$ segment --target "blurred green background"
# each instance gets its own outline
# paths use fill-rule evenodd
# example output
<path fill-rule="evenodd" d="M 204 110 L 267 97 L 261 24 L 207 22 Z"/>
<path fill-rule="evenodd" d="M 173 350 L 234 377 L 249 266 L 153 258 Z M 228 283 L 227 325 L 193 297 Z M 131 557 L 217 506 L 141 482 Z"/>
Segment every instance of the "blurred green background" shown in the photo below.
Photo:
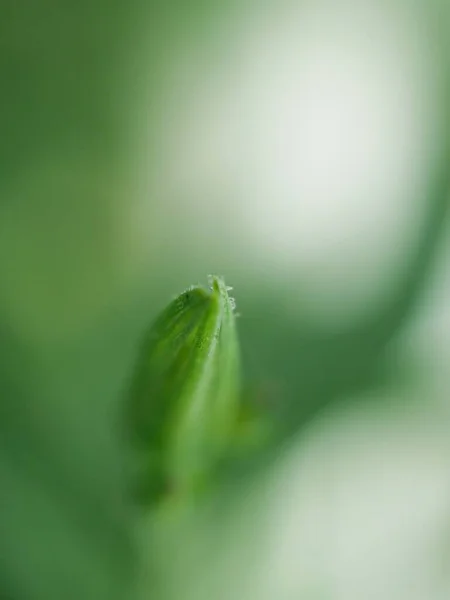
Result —
<path fill-rule="evenodd" d="M 200 3 L 10 1 L 0 7 L 1 80 L 0 191 L 0 596 L 11 599 L 216 598 L 449 598 L 450 564 L 448 361 L 450 353 L 450 292 L 447 212 L 449 199 L 448 8 L 445 2 L 389 3 Z M 266 407 L 278 433 L 273 443 L 248 464 L 237 465 L 229 483 L 210 504 L 180 520 L 136 514 L 126 495 L 126 449 L 120 434 L 120 409 L 141 338 L 152 318 L 173 295 L 213 273 L 223 274 L 237 297 L 245 392 Z"/>

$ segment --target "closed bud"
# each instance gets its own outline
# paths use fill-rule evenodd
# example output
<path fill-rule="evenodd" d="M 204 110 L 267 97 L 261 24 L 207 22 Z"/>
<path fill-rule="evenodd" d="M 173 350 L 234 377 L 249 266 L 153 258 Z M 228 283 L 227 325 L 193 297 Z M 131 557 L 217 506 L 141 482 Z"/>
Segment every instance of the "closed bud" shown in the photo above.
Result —
<path fill-rule="evenodd" d="M 225 453 L 232 437 L 239 407 L 239 351 L 235 324 L 234 299 L 229 296 L 230 289 L 221 278 L 212 275 L 209 288 L 194 285 L 174 299 L 155 321 L 145 339 L 127 402 L 127 425 L 134 451 L 134 460 L 138 467 L 136 475 L 137 491 L 141 501 L 150 502 L 167 494 L 181 495 L 194 492 L 206 482 Z"/>

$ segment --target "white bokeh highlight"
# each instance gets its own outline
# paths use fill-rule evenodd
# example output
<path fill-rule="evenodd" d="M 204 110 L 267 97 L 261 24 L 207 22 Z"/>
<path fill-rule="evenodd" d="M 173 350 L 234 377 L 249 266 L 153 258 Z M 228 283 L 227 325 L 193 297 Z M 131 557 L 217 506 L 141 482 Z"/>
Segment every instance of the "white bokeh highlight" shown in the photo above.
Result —
<path fill-rule="evenodd" d="M 430 30 L 420 12 L 395 3 L 320 2 L 302 6 L 277 4 L 239 12 L 239 18 L 217 25 L 217 35 L 188 48 L 175 64 L 164 98 L 156 144 L 160 163 L 158 182 L 153 181 L 165 220 L 187 236 L 194 234 L 199 256 L 203 245 L 212 251 L 244 264 L 249 271 L 265 272 L 268 278 L 286 281 L 314 300 L 314 308 L 322 317 L 345 318 L 368 310 L 383 297 L 415 242 L 427 207 L 426 189 L 430 165 L 435 156 L 439 120 L 436 65 L 433 58 Z M 137 207 L 136 222 L 141 230 L 145 221 L 146 200 Z"/>

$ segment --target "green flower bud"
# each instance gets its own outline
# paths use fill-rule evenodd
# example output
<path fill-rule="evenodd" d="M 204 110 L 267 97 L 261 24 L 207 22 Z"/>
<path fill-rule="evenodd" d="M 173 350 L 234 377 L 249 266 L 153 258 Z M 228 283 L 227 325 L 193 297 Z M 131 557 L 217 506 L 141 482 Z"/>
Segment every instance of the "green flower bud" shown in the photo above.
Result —
<path fill-rule="evenodd" d="M 137 480 L 137 491 L 141 500 L 150 502 L 165 494 L 190 494 L 203 485 L 225 453 L 232 437 L 239 407 L 239 353 L 234 314 L 235 304 L 223 279 L 212 275 L 209 288 L 194 285 L 174 299 L 154 322 L 145 340 L 127 404 L 127 421 L 138 467 Z"/>

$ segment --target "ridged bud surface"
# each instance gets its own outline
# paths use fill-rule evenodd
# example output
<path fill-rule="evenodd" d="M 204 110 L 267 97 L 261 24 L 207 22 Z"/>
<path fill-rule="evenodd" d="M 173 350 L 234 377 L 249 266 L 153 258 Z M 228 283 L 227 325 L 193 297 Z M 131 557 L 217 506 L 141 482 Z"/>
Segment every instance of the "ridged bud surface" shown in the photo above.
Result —
<path fill-rule="evenodd" d="M 141 501 L 148 502 L 165 494 L 190 493 L 203 485 L 219 460 L 225 454 L 237 419 L 239 383 L 239 351 L 235 325 L 234 302 L 222 278 L 212 275 L 209 288 L 194 285 L 174 299 L 155 321 L 144 342 L 127 405 L 127 422 L 138 467 L 136 486 Z"/>

